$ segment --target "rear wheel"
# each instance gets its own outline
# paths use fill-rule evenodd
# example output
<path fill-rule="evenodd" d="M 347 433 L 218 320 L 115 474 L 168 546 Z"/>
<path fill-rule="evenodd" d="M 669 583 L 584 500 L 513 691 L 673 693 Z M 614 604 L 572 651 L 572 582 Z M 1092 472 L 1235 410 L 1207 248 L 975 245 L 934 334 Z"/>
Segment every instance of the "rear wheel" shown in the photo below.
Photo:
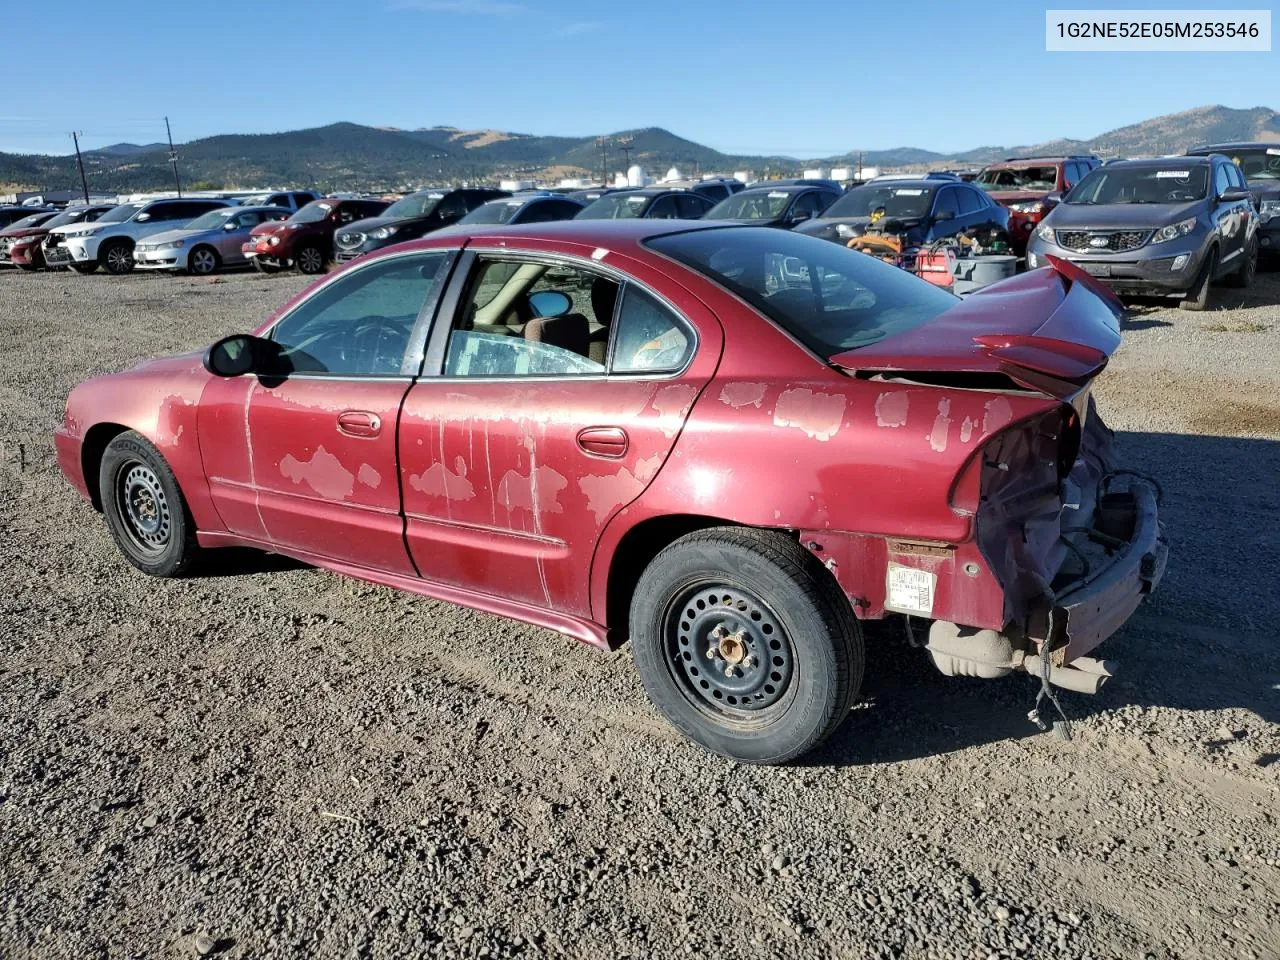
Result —
<path fill-rule="evenodd" d="M 1200 274 L 1195 283 L 1179 303 L 1181 309 L 1191 311 L 1203 311 L 1208 305 L 1210 287 L 1213 275 L 1216 270 L 1218 261 L 1218 251 L 1215 246 L 1210 252 Z"/>
<path fill-rule="evenodd" d="M 108 242 L 100 252 L 99 257 L 104 267 L 108 273 L 115 275 L 127 274 L 134 269 L 133 251 L 132 244 L 125 240 L 115 240 Z"/>
<path fill-rule="evenodd" d="M 324 252 L 317 246 L 312 244 L 304 246 L 298 250 L 295 258 L 298 269 L 305 274 L 318 274 L 323 272 L 325 267 L 325 259 Z"/>
<path fill-rule="evenodd" d="M 685 735 L 715 753 L 750 763 L 783 763 L 815 747 L 841 724 L 860 686 L 863 667 L 862 638 L 850 604 L 828 572 L 794 541 L 777 533 L 743 528 L 717 528 L 690 534 L 664 549 L 642 574 L 632 603 L 630 628 L 636 664 L 647 693 L 664 716 Z"/>
<path fill-rule="evenodd" d="M 188 269 L 191 274 L 203 276 L 215 273 L 219 268 L 221 263 L 218 254 L 212 247 L 202 246 L 193 249 L 189 257 Z"/>
<path fill-rule="evenodd" d="M 1251 286 L 1255 278 L 1258 266 L 1259 246 L 1256 236 L 1250 243 L 1242 255 L 1242 261 L 1239 267 L 1224 280 L 1225 285 L 1243 289 Z"/>
<path fill-rule="evenodd" d="M 105 519 L 118 548 L 128 561 L 143 572 L 160 577 L 178 577 L 189 569 L 199 553 L 194 523 L 173 473 L 156 448 L 137 432 L 127 431 L 114 438 L 106 447 L 99 467 L 99 485 Z"/>

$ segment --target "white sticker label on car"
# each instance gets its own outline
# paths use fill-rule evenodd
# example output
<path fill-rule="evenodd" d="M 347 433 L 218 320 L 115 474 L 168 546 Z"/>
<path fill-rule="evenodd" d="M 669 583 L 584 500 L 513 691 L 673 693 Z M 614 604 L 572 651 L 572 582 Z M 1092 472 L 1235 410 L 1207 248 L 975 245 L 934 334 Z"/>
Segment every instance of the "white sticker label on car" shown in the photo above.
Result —
<path fill-rule="evenodd" d="M 1272 156 L 1280 156 L 1280 148 L 1267 148 L 1266 154 Z"/>
<path fill-rule="evenodd" d="M 911 613 L 927 616 L 932 615 L 936 577 L 933 573 L 889 562 L 887 572 L 887 594 L 886 607 L 899 612 Z"/>
<path fill-rule="evenodd" d="M 924 189 L 898 189 L 894 191 L 895 195 L 902 196 L 919 196 L 924 193 Z"/>
<path fill-rule="evenodd" d="M 1158 179 L 1169 178 L 1184 179 L 1190 177 L 1190 170 L 1173 171 L 1163 170 L 1156 172 L 1155 177 Z"/>
<path fill-rule="evenodd" d="M 771 191 L 767 196 L 771 199 L 782 199 L 787 197 L 789 195 L 785 192 L 781 191 Z"/>

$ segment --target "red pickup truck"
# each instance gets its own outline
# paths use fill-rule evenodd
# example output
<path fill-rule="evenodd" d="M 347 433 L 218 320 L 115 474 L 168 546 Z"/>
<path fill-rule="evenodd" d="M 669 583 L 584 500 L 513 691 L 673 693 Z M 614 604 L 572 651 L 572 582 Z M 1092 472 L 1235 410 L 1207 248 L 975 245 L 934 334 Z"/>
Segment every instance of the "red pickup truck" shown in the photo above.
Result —
<path fill-rule="evenodd" d="M 262 272 L 274 272 L 296 266 L 302 273 L 321 274 L 332 259 L 334 233 L 340 226 L 380 214 L 388 205 L 386 201 L 355 199 L 321 199 L 306 205 L 287 220 L 261 224 L 252 230 L 248 241 L 242 245 L 242 254 Z"/>

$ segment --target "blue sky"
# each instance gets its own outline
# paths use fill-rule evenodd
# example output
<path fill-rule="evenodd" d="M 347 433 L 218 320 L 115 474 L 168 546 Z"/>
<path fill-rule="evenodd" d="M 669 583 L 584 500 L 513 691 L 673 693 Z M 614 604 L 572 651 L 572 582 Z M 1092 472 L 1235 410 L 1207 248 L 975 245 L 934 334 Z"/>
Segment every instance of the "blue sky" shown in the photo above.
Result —
<path fill-rule="evenodd" d="M 579 0 L 233 0 L 204 3 L 167 0 L 63 0 L 59 7 L 10 1 L 4 11 L 6 97 L 0 107 L 0 151 L 70 153 L 69 130 L 82 130 L 86 146 L 163 140 L 167 113 L 178 141 L 227 132 L 266 132 L 322 125 L 339 120 L 405 127 L 444 125 L 581 136 L 656 125 L 728 152 L 811 156 L 906 145 L 942 150 L 1032 143 L 1060 136 L 1086 138 L 1130 122 L 1209 103 L 1280 108 L 1280 53 L 1045 53 L 1044 7 L 1015 2 L 762 3 L 756 0 L 614 4 Z M 1191 4 L 1093 1 L 1093 8 L 1177 7 Z"/>

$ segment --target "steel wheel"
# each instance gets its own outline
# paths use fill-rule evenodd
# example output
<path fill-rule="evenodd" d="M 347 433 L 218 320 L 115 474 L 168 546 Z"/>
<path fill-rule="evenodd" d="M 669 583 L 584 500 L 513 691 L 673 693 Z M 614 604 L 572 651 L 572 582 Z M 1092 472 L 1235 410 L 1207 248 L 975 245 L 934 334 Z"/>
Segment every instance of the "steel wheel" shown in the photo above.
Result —
<path fill-rule="evenodd" d="M 695 584 L 681 593 L 667 610 L 665 647 L 670 671 L 684 696 L 697 708 L 714 715 L 723 722 L 753 724 L 786 699 L 794 672 L 795 656 L 792 644 L 775 615 L 752 591 L 722 582 Z"/>
<path fill-rule="evenodd" d="M 322 272 L 324 264 L 324 258 L 320 249 L 313 246 L 308 246 L 301 249 L 297 255 L 297 264 L 302 273 L 315 274 Z"/>
<path fill-rule="evenodd" d="M 190 272 L 197 275 L 206 275 L 214 273 L 218 267 L 218 259 L 216 253 L 208 247 L 200 247 L 191 252 L 189 263 Z"/>
<path fill-rule="evenodd" d="M 139 460 L 129 460 L 119 469 L 115 493 L 119 514 L 124 521 L 124 531 L 135 547 L 143 554 L 157 554 L 163 551 L 169 542 L 173 527 L 170 507 L 160 479 L 151 467 Z"/>

